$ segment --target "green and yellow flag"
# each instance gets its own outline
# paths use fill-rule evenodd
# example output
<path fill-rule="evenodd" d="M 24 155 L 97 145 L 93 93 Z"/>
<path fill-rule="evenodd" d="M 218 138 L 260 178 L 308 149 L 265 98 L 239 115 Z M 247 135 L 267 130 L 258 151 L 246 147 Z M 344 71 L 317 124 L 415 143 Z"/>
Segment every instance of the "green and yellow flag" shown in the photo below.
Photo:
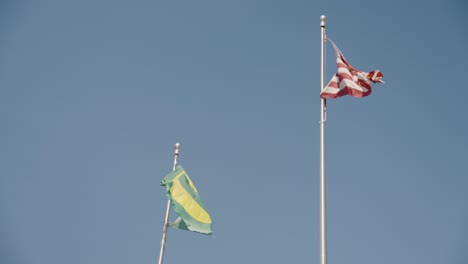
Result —
<path fill-rule="evenodd" d="M 166 187 L 166 194 L 174 210 L 179 216 L 178 220 L 168 225 L 171 227 L 197 232 L 204 234 L 212 234 L 211 224 L 212 222 L 210 216 L 207 212 L 203 203 L 199 196 L 196 188 L 185 171 L 181 166 L 177 165 L 177 167 L 161 181 L 161 185 Z"/>

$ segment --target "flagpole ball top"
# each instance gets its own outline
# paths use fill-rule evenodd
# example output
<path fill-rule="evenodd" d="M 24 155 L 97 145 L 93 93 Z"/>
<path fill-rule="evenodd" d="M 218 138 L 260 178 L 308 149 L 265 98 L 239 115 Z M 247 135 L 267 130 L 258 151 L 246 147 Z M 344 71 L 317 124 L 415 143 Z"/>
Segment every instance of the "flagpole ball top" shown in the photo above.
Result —
<path fill-rule="evenodd" d="M 175 146 L 175 154 L 178 154 L 179 153 L 180 143 L 176 143 Z"/>
<path fill-rule="evenodd" d="M 323 28 L 325 25 L 326 17 L 327 16 L 323 15 L 321 16 L 320 17 L 320 22 L 321 22 L 320 24 Z"/>

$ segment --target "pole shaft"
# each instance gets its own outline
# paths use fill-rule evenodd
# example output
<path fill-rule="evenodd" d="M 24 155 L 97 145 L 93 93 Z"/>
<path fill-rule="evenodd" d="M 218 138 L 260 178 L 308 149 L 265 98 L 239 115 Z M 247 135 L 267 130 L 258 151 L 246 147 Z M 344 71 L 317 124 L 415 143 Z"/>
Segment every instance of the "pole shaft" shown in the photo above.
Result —
<path fill-rule="evenodd" d="M 160 252 L 158 262 L 158 264 L 162 264 L 165 247 L 166 238 L 167 230 L 169 222 L 170 206 L 171 202 L 169 199 L 167 202 L 165 218 L 163 226 L 163 229 L 161 243 Z M 176 143 L 175 145 L 174 160 L 173 165 L 173 169 L 174 171 L 177 165 L 177 161 L 179 154 L 180 143 Z"/>
<path fill-rule="evenodd" d="M 326 99 L 321 97 L 320 138 L 320 264 L 327 264 L 326 239 L 326 201 L 325 175 L 325 132 L 326 110 Z M 326 36 L 325 29 L 326 31 L 325 23 L 326 17 L 321 15 L 320 19 L 321 37 L 321 82 L 320 87 L 321 91 L 323 90 L 325 85 L 324 81 L 325 77 L 325 46 Z"/>

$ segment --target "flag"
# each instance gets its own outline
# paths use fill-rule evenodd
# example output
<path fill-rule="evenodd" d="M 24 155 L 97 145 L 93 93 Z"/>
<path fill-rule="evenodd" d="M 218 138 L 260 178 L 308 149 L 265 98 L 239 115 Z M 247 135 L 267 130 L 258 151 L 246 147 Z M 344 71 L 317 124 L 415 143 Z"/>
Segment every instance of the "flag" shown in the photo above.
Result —
<path fill-rule="evenodd" d="M 179 165 L 161 181 L 161 185 L 166 187 L 166 194 L 174 210 L 180 217 L 174 222 L 169 224 L 170 227 L 207 234 L 212 234 L 211 224 L 212 222 L 210 216 L 206 210 L 204 204 L 200 198 L 196 188 L 183 168 Z"/>
<path fill-rule="evenodd" d="M 348 94 L 355 97 L 363 97 L 368 96 L 371 92 L 371 82 L 376 83 L 385 83 L 381 80 L 384 75 L 378 70 L 367 72 L 360 71 L 349 64 L 342 53 L 334 43 L 327 37 L 334 49 L 337 63 L 338 71 L 327 85 L 320 93 L 321 98 L 336 98 Z"/>

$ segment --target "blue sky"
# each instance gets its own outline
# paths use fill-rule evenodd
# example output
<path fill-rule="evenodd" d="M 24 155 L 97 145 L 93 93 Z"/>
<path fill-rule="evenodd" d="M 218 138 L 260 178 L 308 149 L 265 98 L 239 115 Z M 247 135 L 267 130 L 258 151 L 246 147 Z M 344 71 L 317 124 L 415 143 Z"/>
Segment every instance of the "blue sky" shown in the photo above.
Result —
<path fill-rule="evenodd" d="M 464 70 L 467 59 L 467 4 L 463 1 L 254 1 L 113 1 L 3 0 L 0 5 L 0 258 L 2 263 L 16 264 L 95 263 L 157 263 L 166 201 L 160 181 L 172 168 L 174 143 L 181 142 L 180 162 L 192 178 L 214 222 L 214 237 L 169 229 L 164 263 L 319 263 L 319 207 L 320 15 L 327 15 L 327 32 L 354 67 L 368 71 L 380 68 L 387 83 L 374 85 L 372 95 L 362 99 L 346 97 L 328 101 L 326 132 L 328 235 L 328 263 L 468 263 L 468 225 L 468 165 L 466 161 L 468 126 Z M 332 48 L 327 46 L 327 81 L 336 71 Z"/>

